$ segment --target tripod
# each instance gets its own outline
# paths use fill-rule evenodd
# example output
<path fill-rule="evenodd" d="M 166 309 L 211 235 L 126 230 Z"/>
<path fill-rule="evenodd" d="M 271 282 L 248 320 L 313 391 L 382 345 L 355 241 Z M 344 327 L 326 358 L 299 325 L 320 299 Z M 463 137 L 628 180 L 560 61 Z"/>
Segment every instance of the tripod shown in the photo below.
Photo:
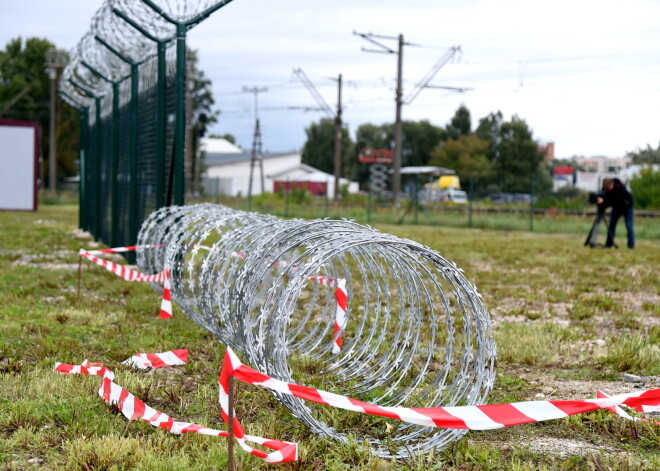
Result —
<path fill-rule="evenodd" d="M 584 244 L 585 246 L 589 246 L 593 248 L 600 246 L 595 242 L 597 237 L 600 223 L 604 222 L 607 229 L 608 237 L 609 235 L 613 242 L 613 247 L 618 249 L 618 245 L 614 242 L 614 238 L 611 229 L 609 221 L 605 212 L 601 213 L 597 213 L 596 218 Z"/>

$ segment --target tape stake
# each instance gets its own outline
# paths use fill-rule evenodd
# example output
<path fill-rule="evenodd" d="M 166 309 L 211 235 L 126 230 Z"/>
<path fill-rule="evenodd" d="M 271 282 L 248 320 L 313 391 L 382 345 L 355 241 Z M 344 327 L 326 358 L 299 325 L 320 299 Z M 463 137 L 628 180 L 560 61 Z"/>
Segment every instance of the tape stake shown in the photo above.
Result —
<path fill-rule="evenodd" d="M 137 270 L 95 256 L 110 253 L 118 253 L 132 251 L 139 249 L 147 249 L 161 246 L 163 244 L 154 244 L 152 245 L 147 245 L 120 247 L 97 250 L 91 250 L 79 249 L 80 261 L 84 258 L 104 268 L 119 277 L 127 281 L 162 283 L 164 284 L 162 300 L 161 299 L 160 317 L 164 319 L 172 317 L 171 289 L 170 284 L 170 271 L 166 268 L 158 274 L 148 275 L 142 273 Z M 80 263 L 79 265 L 78 296 L 80 291 Z"/>
<path fill-rule="evenodd" d="M 156 427 L 164 429 L 173 434 L 194 433 L 219 437 L 229 437 L 229 432 L 205 427 L 192 423 L 176 421 L 165 413 L 152 408 L 127 390 L 114 382 L 114 373 L 108 368 L 99 363 L 91 363 L 86 360 L 81 364 L 75 365 L 56 362 L 53 370 L 65 375 L 72 374 L 80 374 L 101 376 L 101 384 L 98 391 L 99 396 L 106 402 L 115 405 L 128 420 L 142 420 Z M 297 444 L 244 434 L 242 427 L 239 434 L 235 434 L 236 440 L 243 449 L 269 463 L 278 463 L 295 460 L 297 456 Z M 270 454 L 249 446 L 246 442 L 252 442 L 273 450 Z"/>

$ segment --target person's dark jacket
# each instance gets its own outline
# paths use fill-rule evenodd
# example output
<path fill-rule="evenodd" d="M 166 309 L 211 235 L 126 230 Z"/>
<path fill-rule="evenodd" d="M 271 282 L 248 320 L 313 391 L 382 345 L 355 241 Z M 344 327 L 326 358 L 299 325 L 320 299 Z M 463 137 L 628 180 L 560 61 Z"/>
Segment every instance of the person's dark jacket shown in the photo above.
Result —
<path fill-rule="evenodd" d="M 621 212 L 633 206 L 634 203 L 632 195 L 628 191 L 625 186 L 620 180 L 616 178 L 612 180 L 614 185 L 612 189 L 607 191 L 604 196 L 604 207 L 611 207 L 615 210 Z"/>

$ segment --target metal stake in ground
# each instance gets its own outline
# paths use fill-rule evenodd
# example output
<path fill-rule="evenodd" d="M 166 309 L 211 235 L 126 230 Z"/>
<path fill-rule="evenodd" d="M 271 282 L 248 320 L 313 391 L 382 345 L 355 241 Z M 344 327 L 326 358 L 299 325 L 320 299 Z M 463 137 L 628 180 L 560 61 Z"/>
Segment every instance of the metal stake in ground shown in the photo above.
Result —
<path fill-rule="evenodd" d="M 80 296 L 81 282 L 81 278 L 82 260 L 82 256 L 79 255 L 78 277 L 77 290 L 77 300 L 79 300 Z"/>

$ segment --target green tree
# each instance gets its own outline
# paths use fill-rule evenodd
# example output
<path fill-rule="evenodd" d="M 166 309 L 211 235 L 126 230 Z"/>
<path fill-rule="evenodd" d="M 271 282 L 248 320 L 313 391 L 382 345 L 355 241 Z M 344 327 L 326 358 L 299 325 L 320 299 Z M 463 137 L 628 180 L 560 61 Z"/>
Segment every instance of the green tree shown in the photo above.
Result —
<path fill-rule="evenodd" d="M 190 118 L 190 144 L 187 150 L 186 161 L 190 161 L 190 166 L 187 170 L 187 188 L 194 193 L 200 189 L 200 176 L 204 169 L 203 153 L 199 159 L 199 141 L 206 133 L 209 126 L 217 122 L 220 111 L 213 108 L 215 102 L 212 90 L 212 82 L 198 66 L 199 58 L 196 50 L 187 49 L 187 57 L 190 89 L 189 93 L 190 105 L 192 112 Z"/>
<path fill-rule="evenodd" d="M 660 163 L 660 141 L 656 150 L 649 145 L 644 149 L 639 148 L 634 151 L 627 152 L 626 156 L 632 158 L 632 163 L 637 164 L 647 164 Z"/>
<path fill-rule="evenodd" d="M 359 126 L 356 131 L 355 154 L 350 163 L 350 172 L 351 180 L 359 182 L 361 188 L 366 189 L 369 178 L 371 164 L 365 163 L 358 162 L 358 154 L 361 150 L 368 149 L 393 149 L 393 133 L 391 130 L 392 124 L 375 125 L 370 123 L 366 123 Z"/>
<path fill-rule="evenodd" d="M 437 126 L 432 125 L 428 120 L 416 121 L 404 121 L 402 128 L 403 132 L 402 153 L 402 166 L 424 166 L 428 165 L 431 158 L 431 152 L 439 143 L 447 137 L 445 130 Z"/>
<path fill-rule="evenodd" d="M 443 140 L 447 138 L 447 134 L 445 130 L 440 127 L 433 125 L 427 120 L 420 121 L 402 121 L 402 166 L 421 166 L 428 165 L 430 158 L 431 151 Z M 390 144 L 382 148 L 394 148 L 394 124 L 385 124 L 380 126 L 384 134 L 384 142 Z"/>
<path fill-rule="evenodd" d="M 451 169 L 455 171 L 464 186 L 470 177 L 474 177 L 476 188 L 483 188 L 492 180 L 493 172 L 493 165 L 487 154 L 490 144 L 488 140 L 481 139 L 474 134 L 460 136 L 456 139 L 448 139 L 435 148 L 431 154 L 430 165 L 443 167 Z"/>
<path fill-rule="evenodd" d="M 21 37 L 10 40 L 4 50 L 0 50 L 0 118 L 38 122 L 41 128 L 41 156 L 49 156 L 50 94 L 50 80 L 45 69 L 45 61 L 46 51 L 56 46 L 52 42 L 41 38 L 29 38 L 24 41 Z M 76 175 L 77 167 L 75 162 L 78 157 L 79 137 L 79 116 L 77 111 L 58 99 L 57 104 L 56 130 L 58 177 Z M 48 158 L 43 158 L 42 175 L 48 176 Z"/>
<path fill-rule="evenodd" d="M 635 200 L 635 204 L 638 208 L 647 209 L 660 209 L 660 170 L 654 170 L 651 165 L 641 170 L 640 174 L 631 180 L 630 185 Z"/>
<path fill-rule="evenodd" d="M 544 155 L 533 138 L 532 132 L 525 121 L 514 115 L 511 121 L 504 121 L 502 113 L 498 111 L 480 120 L 476 133 L 479 138 L 490 140 L 490 146 L 488 156 L 493 165 L 495 179 L 492 186 L 502 191 L 517 193 L 530 193 L 532 186 L 532 178 L 536 179 L 536 192 L 545 193 L 551 189 L 552 183 L 550 174 L 543 164 Z"/>
<path fill-rule="evenodd" d="M 192 75 L 192 89 L 191 94 L 193 111 L 191 122 L 197 138 L 204 136 L 208 127 L 213 124 L 218 122 L 218 118 L 220 114 L 220 110 L 214 108 L 215 102 L 212 89 L 212 82 L 198 66 L 198 54 L 196 50 L 187 50 L 187 59 L 189 66 L 189 71 Z"/>
<path fill-rule="evenodd" d="M 334 119 L 324 118 L 317 122 L 313 122 L 305 131 L 307 138 L 302 151 L 302 162 L 329 174 L 334 174 L 335 139 L 336 131 L 336 125 Z M 347 127 L 342 127 L 342 177 L 346 178 L 350 176 L 350 163 L 354 155 L 354 144 L 349 134 Z"/>
<path fill-rule="evenodd" d="M 402 166 L 427 166 L 431 157 L 431 152 L 441 141 L 447 137 L 445 130 L 432 124 L 426 120 L 420 121 L 403 121 L 402 126 Z M 351 166 L 352 178 L 360 183 L 363 188 L 369 177 L 369 164 L 357 162 L 357 152 L 363 149 L 394 149 L 394 125 L 390 123 L 378 125 L 368 123 L 360 126 L 356 133 L 356 157 Z"/>
<path fill-rule="evenodd" d="M 471 114 L 465 105 L 461 105 L 457 110 L 446 130 L 448 137 L 456 139 L 460 136 L 468 136 L 471 132 Z"/>

